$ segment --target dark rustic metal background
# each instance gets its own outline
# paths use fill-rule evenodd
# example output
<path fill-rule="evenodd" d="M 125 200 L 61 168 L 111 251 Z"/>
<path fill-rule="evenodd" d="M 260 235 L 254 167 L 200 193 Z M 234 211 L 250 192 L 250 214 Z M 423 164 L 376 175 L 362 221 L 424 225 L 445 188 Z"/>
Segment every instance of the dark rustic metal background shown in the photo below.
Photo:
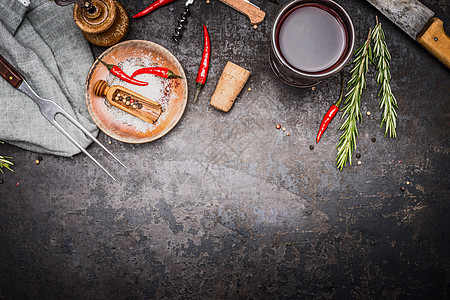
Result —
<path fill-rule="evenodd" d="M 202 23 L 209 27 L 212 46 L 211 70 L 198 104 L 189 103 L 184 116 L 174 130 L 158 141 L 140 145 L 130 145 L 113 140 L 101 133 L 99 138 L 131 167 L 128 172 L 111 163 L 98 146 L 88 148 L 103 164 L 116 167 L 113 172 L 120 181 L 115 184 L 83 154 L 70 159 L 44 155 L 40 165 L 34 163 L 39 154 L 1 144 L 0 152 L 14 157 L 15 173 L 0 174 L 4 182 L 0 187 L 0 299 L 77 299 L 208 298 L 212 299 L 243 298 L 425 299 L 448 299 L 450 292 L 449 163 L 450 71 L 364 1 L 338 0 L 352 16 L 357 30 L 357 45 L 363 41 L 377 14 L 383 25 L 392 56 L 392 88 L 398 101 L 398 139 L 384 138 L 380 125 L 378 89 L 371 70 L 362 105 L 363 121 L 359 128 L 356 153 L 361 153 L 361 165 L 354 164 L 339 172 L 334 165 L 340 119 L 335 119 L 319 144 L 310 150 L 323 115 L 338 96 L 340 80 L 338 75 L 317 86 L 316 90 L 290 88 L 275 77 L 267 61 L 271 21 L 280 7 L 263 0 L 253 1 L 267 12 L 266 20 L 255 31 L 244 16 L 218 1 L 206 6 L 205 1 L 197 0 L 191 7 L 192 14 L 179 46 L 170 39 L 185 1 L 177 1 L 139 20 L 132 20 L 128 39 L 146 39 L 162 45 L 172 52 L 185 68 L 192 96 L 195 90 L 195 78 L 202 51 Z M 213 110 L 208 101 L 228 59 L 252 71 L 250 79 L 231 111 L 226 114 Z M 449 1 L 423 0 L 445 22 L 449 33 Z M 131 16 L 152 1 L 122 1 Z M 285 136 L 274 128 L 278 122 L 286 127 L 292 136 Z M 106 49 L 93 47 L 96 56 Z"/>

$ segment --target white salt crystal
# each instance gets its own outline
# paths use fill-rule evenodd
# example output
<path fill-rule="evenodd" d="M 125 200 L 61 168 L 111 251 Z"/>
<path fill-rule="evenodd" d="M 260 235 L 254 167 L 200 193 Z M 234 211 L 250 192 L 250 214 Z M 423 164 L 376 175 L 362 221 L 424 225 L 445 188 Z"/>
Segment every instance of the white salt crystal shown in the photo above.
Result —
<path fill-rule="evenodd" d="M 128 83 L 120 79 L 113 74 L 109 74 L 106 79 L 109 86 L 113 86 L 116 85 L 124 87 L 149 99 L 161 104 L 163 112 L 155 124 L 148 123 L 122 110 L 111 105 L 106 100 L 105 103 L 108 107 L 108 111 L 113 119 L 129 126 L 135 127 L 135 132 L 145 132 L 153 130 L 165 116 L 165 112 L 169 104 L 169 101 L 171 97 L 171 80 L 169 79 L 161 78 L 151 74 L 142 74 L 135 77 L 135 79 L 150 83 L 145 86 L 139 86 Z M 141 68 L 159 66 L 153 62 L 150 55 L 146 57 L 131 58 L 117 64 L 126 74 L 131 76 L 135 71 Z M 161 62 L 160 57 L 157 57 L 156 61 Z"/>

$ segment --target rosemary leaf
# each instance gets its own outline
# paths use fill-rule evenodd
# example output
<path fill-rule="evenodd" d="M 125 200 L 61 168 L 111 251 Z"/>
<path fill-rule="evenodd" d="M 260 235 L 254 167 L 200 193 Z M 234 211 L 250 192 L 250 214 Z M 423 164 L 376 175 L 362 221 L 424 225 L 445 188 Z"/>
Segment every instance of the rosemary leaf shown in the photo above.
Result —
<path fill-rule="evenodd" d="M 389 133 L 390 138 L 395 138 L 396 134 L 397 114 L 395 109 L 398 108 L 396 100 L 391 90 L 390 85 L 391 74 L 389 69 L 391 57 L 385 42 L 385 36 L 381 24 L 377 20 L 377 24 L 372 33 L 371 37 L 374 41 L 374 54 L 376 62 L 376 66 L 378 71 L 376 78 L 377 83 L 381 86 L 379 93 L 381 95 L 380 107 L 383 111 L 380 129 L 385 123 L 385 137 Z"/>
<path fill-rule="evenodd" d="M 14 172 L 11 166 L 14 165 L 11 161 L 7 160 L 10 159 L 12 159 L 12 157 L 8 157 L 0 156 L 0 172 L 3 173 L 3 168 L 5 168 L 12 172 Z M 2 143 L 4 142 L 0 141 L 1 144 L 4 144 Z"/>
<path fill-rule="evenodd" d="M 337 168 L 341 170 L 345 167 L 348 161 L 350 165 L 353 151 L 356 147 L 356 138 L 358 134 L 357 123 L 361 121 L 361 113 L 360 109 L 361 105 L 361 95 L 366 86 L 366 76 L 370 62 L 372 64 L 372 47 L 370 46 L 371 36 L 371 30 L 369 30 L 368 36 L 365 42 L 354 52 L 355 58 L 353 61 L 354 66 L 351 71 L 351 78 L 347 84 L 347 92 L 345 96 L 342 119 L 346 118 L 339 128 L 343 133 L 340 138 L 338 146 L 338 152 L 336 160 Z"/>

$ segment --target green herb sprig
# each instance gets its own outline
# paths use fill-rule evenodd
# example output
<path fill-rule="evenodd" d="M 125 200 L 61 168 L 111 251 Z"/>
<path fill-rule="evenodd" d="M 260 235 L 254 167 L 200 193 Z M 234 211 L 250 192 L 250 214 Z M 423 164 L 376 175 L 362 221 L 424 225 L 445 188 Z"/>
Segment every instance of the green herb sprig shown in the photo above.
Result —
<path fill-rule="evenodd" d="M 370 44 L 371 40 L 371 30 L 369 30 L 368 36 L 365 42 L 354 52 L 355 58 L 353 61 L 354 66 L 350 73 L 351 73 L 351 78 L 348 83 L 347 90 L 343 111 L 342 119 L 347 116 L 344 122 L 338 129 L 344 131 L 340 139 L 338 146 L 338 152 L 336 160 L 337 167 L 341 170 L 346 166 L 348 160 L 351 166 L 351 159 L 353 151 L 356 147 L 356 138 L 358 134 L 357 123 L 361 121 L 361 99 L 362 93 L 366 86 L 366 76 L 369 65 L 372 61 L 372 49 Z"/>
<path fill-rule="evenodd" d="M 4 173 L 3 168 L 5 168 L 12 172 L 14 172 L 11 166 L 14 165 L 11 161 L 7 160 L 10 159 L 14 159 L 11 157 L 0 156 L 0 172 L 3 173 Z M 4 143 L 2 142 L 0 141 L 0 143 Z"/>
<path fill-rule="evenodd" d="M 396 134 L 397 114 L 395 108 L 398 108 L 396 100 L 392 92 L 390 85 L 391 74 L 389 69 L 391 57 L 386 45 L 384 33 L 380 23 L 378 23 L 378 18 L 376 18 L 377 24 L 372 33 L 372 38 L 374 41 L 373 53 L 376 61 L 376 65 L 378 72 L 376 78 L 377 83 L 382 86 L 381 87 L 378 95 L 381 96 L 380 107 L 383 111 L 381 126 L 382 129 L 384 123 L 386 124 L 385 131 L 385 137 L 389 133 L 390 138 L 395 138 Z"/>

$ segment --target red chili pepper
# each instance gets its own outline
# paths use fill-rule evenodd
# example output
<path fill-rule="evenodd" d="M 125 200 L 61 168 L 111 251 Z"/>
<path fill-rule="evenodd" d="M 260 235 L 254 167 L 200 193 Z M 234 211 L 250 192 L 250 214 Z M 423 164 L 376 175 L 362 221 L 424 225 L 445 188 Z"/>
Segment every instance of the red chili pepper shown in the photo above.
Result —
<path fill-rule="evenodd" d="M 122 80 L 135 85 L 144 86 L 148 85 L 148 82 L 145 82 L 137 80 L 129 76 L 121 69 L 117 66 L 112 64 L 108 64 L 97 58 L 98 60 L 108 68 L 110 72 Z"/>
<path fill-rule="evenodd" d="M 157 0 L 140 12 L 133 16 L 133 18 L 138 18 L 146 15 L 160 7 L 164 6 L 171 3 L 172 2 L 176 0 Z"/>
<path fill-rule="evenodd" d="M 135 71 L 130 77 L 134 77 L 141 74 L 151 74 L 164 78 L 183 78 L 180 76 L 175 74 L 170 70 L 168 68 L 158 67 L 148 67 L 146 68 L 142 68 Z"/>
<path fill-rule="evenodd" d="M 195 103 L 199 95 L 201 90 L 206 82 L 206 78 L 208 73 L 210 57 L 211 51 L 209 35 L 207 29 L 205 25 L 203 25 L 204 33 L 204 46 L 201 63 L 199 69 L 197 77 L 196 82 L 197 91 L 194 99 L 194 103 Z"/>
<path fill-rule="evenodd" d="M 340 105 L 342 100 L 344 88 L 344 80 L 345 74 L 344 76 L 344 71 L 342 71 L 342 83 L 340 97 L 338 101 L 329 108 L 329 109 L 323 118 L 316 139 L 316 143 L 320 142 L 321 137 L 328 126 L 339 110 Z"/>

